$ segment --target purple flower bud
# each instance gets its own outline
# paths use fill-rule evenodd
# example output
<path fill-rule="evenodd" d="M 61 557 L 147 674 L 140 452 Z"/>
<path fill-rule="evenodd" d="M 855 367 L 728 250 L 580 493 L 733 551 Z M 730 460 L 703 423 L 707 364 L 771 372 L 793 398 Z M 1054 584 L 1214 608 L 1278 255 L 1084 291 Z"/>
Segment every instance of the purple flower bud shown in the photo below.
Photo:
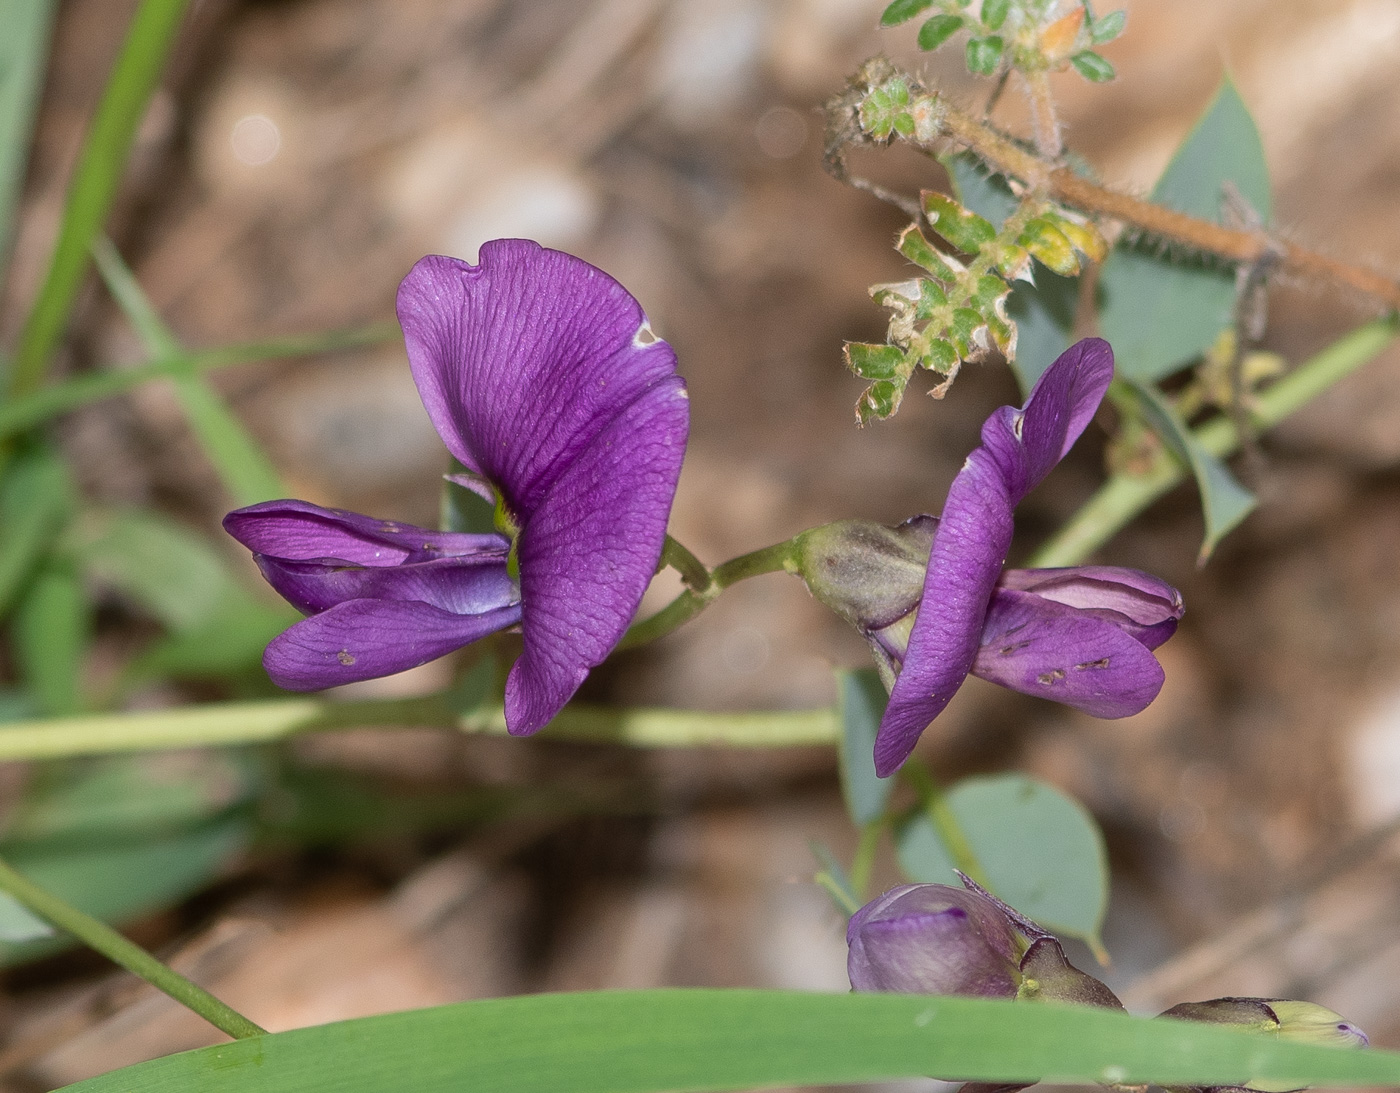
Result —
<path fill-rule="evenodd" d="M 965 877 L 963 890 L 940 884 L 917 884 L 894 888 L 857 911 L 848 925 L 848 974 L 855 990 L 959 995 L 1060 1001 L 1122 1009 L 1120 1002 L 1104 984 L 1070 964 L 1058 939 Z"/>
<path fill-rule="evenodd" d="M 965 995 L 1014 998 L 1020 985 L 1019 959 L 1023 945 L 997 903 L 977 893 L 936 884 L 917 884 L 894 888 L 857 911 L 848 926 L 848 972 L 853 988 L 862 991 Z"/>

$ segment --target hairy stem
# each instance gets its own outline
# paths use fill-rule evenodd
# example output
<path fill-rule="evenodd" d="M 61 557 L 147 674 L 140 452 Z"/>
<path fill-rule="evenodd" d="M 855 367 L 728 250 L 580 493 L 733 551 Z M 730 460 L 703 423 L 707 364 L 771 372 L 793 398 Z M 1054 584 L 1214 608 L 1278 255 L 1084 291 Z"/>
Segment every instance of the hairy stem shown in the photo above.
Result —
<path fill-rule="evenodd" d="M 961 110 L 905 73 L 897 73 L 908 83 L 911 97 L 910 112 L 931 122 L 938 134 L 968 148 L 994 171 L 1018 181 L 1052 199 L 1085 212 L 1118 220 L 1161 238 L 1238 263 L 1254 263 L 1264 259 L 1275 261 L 1279 271 L 1310 278 L 1332 281 L 1379 299 L 1392 308 L 1400 308 L 1400 283 L 1367 269 L 1347 264 L 1271 236 L 1264 231 L 1228 228 L 1103 187 L 1024 149 L 971 114 Z M 906 138 L 929 154 L 939 154 L 934 136 Z M 869 139 L 849 125 L 832 127 L 847 142 Z M 840 161 L 840 148 L 829 144 L 828 163 Z M 849 95 L 835 104 L 835 109 L 852 109 Z"/>
<path fill-rule="evenodd" d="M 1064 151 L 1060 125 L 1046 69 L 1023 73 L 1026 84 L 1036 148 L 1041 158 L 1050 161 L 1058 161 Z"/>
<path fill-rule="evenodd" d="M 686 585 L 692 590 L 698 593 L 704 593 L 711 583 L 712 575 L 706 566 L 685 546 L 668 534 L 665 538 L 661 562 L 677 571 Z"/>
<path fill-rule="evenodd" d="M 4 861 L 0 861 L 0 888 L 25 907 L 150 984 L 235 1039 L 263 1035 L 266 1031 L 237 1012 L 193 982 L 167 966 L 107 925 L 79 910 L 29 880 Z"/>
<path fill-rule="evenodd" d="M 1056 535 L 1039 549 L 1028 564 L 1034 567 L 1056 567 L 1080 564 L 1148 506 L 1188 476 L 1188 468 L 1165 446 L 1146 470 L 1139 474 L 1115 473 Z M 1272 427 L 1382 352 L 1400 332 L 1400 320 L 1393 316 L 1358 327 L 1257 395 L 1249 416 L 1256 431 Z M 1197 440 L 1209 453 L 1222 458 L 1234 453 L 1242 443 L 1238 427 L 1229 417 L 1220 416 L 1193 430 Z"/>

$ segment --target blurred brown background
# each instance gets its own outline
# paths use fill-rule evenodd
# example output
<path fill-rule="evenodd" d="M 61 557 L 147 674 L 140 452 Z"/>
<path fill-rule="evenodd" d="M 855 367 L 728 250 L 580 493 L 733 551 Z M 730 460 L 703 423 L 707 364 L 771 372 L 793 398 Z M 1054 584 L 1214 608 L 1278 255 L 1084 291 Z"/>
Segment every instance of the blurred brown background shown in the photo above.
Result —
<path fill-rule="evenodd" d="M 819 106 L 867 56 L 883 49 L 973 103 L 985 95 L 951 54 L 919 57 L 912 25 L 880 32 L 878 0 L 284 0 L 196 2 L 170 75 L 145 123 L 113 232 L 157 306 L 188 345 L 204 346 L 390 318 L 397 279 L 427 251 L 472 258 L 484 239 L 519 234 L 577 253 L 623 280 L 676 349 L 692 392 L 693 438 L 673 520 L 676 534 L 710 564 L 836 517 L 896 520 L 937 506 L 987 411 L 1017 396 L 1005 367 L 970 368 L 941 404 L 913 393 L 894 422 L 857 431 L 851 409 L 861 387 L 841 366 L 842 339 L 880 339 L 884 320 L 864 290 L 901 273 L 891 242 L 901 215 L 822 173 Z M 1104 723 L 972 681 L 925 739 L 924 754 L 944 777 L 1017 765 L 1080 797 L 1106 828 L 1114 867 L 1109 980 L 1138 1011 L 1221 994 L 1305 996 L 1337 1008 L 1386 1045 L 1400 1045 L 1400 868 L 1388 839 L 1353 840 L 1400 812 L 1400 352 L 1391 352 L 1266 440 L 1260 509 L 1201 572 L 1193 566 L 1201 529 L 1193 494 L 1183 488 L 1115 540 L 1102 559 L 1158 571 L 1184 589 L 1189 616 L 1161 654 L 1169 679 L 1159 702 L 1134 719 Z M 829 752 L 642 754 L 421 732 L 363 732 L 301 742 L 308 759 L 422 785 L 582 783 L 621 803 L 611 814 L 300 857 L 251 860 L 206 898 L 137 928 L 255 1020 L 272 1029 L 464 998 L 546 989 L 677 984 L 845 988 L 842 924 L 810 878 L 809 838 L 851 850 Z M 1228 68 L 1259 121 L 1274 180 L 1279 230 L 1326 252 L 1400 273 L 1400 7 L 1389 0 L 1127 0 L 1127 33 L 1105 49 L 1120 78 L 1106 87 L 1057 77 L 1069 144 L 1114 184 L 1144 193 Z M 445 456 L 420 407 L 399 345 L 224 372 L 218 381 L 301 498 L 430 524 Z M 831 666 L 864 664 L 864 647 L 789 577 L 742 584 L 686 630 L 595 675 L 591 698 L 733 709 L 813 706 L 832 700 Z M 213 1037 L 198 1020 L 75 957 L 9 976 L 0 1007 L 2 1089 L 36 1090 Z M 0 305 L 0 326 L 11 339 L 43 269 L 77 146 L 134 4 L 73 0 L 61 8 L 13 275 Z M 66 419 L 60 435 L 90 498 L 156 505 L 210 529 L 228 506 L 167 391 L 152 386 Z M 1319 285 L 1275 285 L 1267 344 L 1294 363 L 1373 312 L 1370 304 Z M 1091 439 L 1021 511 L 1021 550 L 1050 532 L 1101 480 L 1101 440 Z M 119 368 L 144 354 L 103 296 L 90 290 L 65 367 Z M 890 154 L 877 170 L 908 191 L 941 182 L 927 161 Z M 440 685 L 441 665 L 376 685 L 382 694 Z M 1012 130 L 1024 125 L 1014 88 L 996 114 Z"/>

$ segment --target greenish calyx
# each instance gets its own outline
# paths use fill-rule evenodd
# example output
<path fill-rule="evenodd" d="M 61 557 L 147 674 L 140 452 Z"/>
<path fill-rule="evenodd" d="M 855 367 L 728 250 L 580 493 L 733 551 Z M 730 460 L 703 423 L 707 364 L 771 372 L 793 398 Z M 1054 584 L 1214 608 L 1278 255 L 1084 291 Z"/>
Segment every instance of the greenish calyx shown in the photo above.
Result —
<path fill-rule="evenodd" d="M 861 519 L 838 521 L 811 529 L 796 538 L 796 568 L 814 597 L 867 635 L 890 625 L 911 613 L 920 602 L 933 534 L 938 521 L 934 517 L 921 514 L 894 528 Z"/>

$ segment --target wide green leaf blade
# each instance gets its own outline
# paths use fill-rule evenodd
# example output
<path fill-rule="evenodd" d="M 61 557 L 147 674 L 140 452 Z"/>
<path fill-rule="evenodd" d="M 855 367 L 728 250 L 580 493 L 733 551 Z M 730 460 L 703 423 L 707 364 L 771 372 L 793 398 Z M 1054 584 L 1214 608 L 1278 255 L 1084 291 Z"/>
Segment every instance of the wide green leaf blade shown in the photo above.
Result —
<path fill-rule="evenodd" d="M 1284 1079 L 1297 1084 L 1394 1084 L 1400 1081 L 1400 1054 L 1287 1043 L 1227 1027 L 1131 1017 L 1105 1010 L 985 999 L 878 994 L 831 995 L 749 990 L 652 990 L 543 995 L 463 1003 L 258 1036 L 143 1063 L 66 1087 L 67 1093 L 333 1093 L 464 1093 L 654 1093 L 881 1080 L 938 1074 L 993 1081 L 1037 1080 L 1230 1086 L 1253 1079 Z"/>
<path fill-rule="evenodd" d="M 1019 775 L 1010 774 L 966 779 L 949 788 L 946 799 L 994 894 L 1049 930 L 1082 938 L 1097 946 L 1108 894 L 1107 852 L 1097 824 L 1081 805 L 1047 784 Z M 928 816 L 921 813 L 904 824 L 895 839 L 902 870 L 914 881 L 957 884 L 954 865 Z"/>
<path fill-rule="evenodd" d="M 1198 559 L 1204 564 L 1222 538 L 1245 518 L 1257 504 L 1257 497 L 1239 482 L 1225 464 L 1206 450 L 1153 383 L 1130 381 L 1126 384 L 1135 397 L 1142 416 L 1163 441 L 1189 466 L 1199 489 L 1205 525 L 1205 533 Z"/>
<path fill-rule="evenodd" d="M 895 777 L 881 778 L 875 774 L 873 751 L 875 737 L 887 703 L 887 695 L 877 673 L 872 668 L 858 671 L 841 671 L 837 672 L 838 704 L 842 728 L 839 762 L 842 790 L 849 815 L 858 827 L 878 819 L 883 813 L 895 782 Z"/>
<path fill-rule="evenodd" d="M 31 133 L 47 58 L 51 26 L 56 5 L 55 0 L 0 0 L 0 26 L 6 29 L 0 37 L 0 270 L 7 255 L 13 235 L 16 207 L 27 163 Z"/>
<path fill-rule="evenodd" d="M 20 598 L 10 628 L 15 657 L 24 686 L 47 717 L 74 715 L 84 706 L 84 664 L 92 629 L 92 612 L 76 566 L 70 558 L 55 554 L 41 564 Z"/>
<path fill-rule="evenodd" d="M 37 445 L 15 457 L 0 483 L 0 618 L 6 614 L 66 520 L 73 502 L 73 488 L 65 463 L 50 447 Z"/>
<path fill-rule="evenodd" d="M 1171 261 L 1153 252 L 1150 241 L 1141 247 L 1119 245 L 1104 263 L 1099 281 L 1103 299 L 1098 322 L 1102 333 L 1114 346 L 1119 374 L 1138 380 L 1155 381 L 1173 373 L 1204 352 L 1233 320 L 1235 293 L 1233 270 L 1194 260 Z M 1268 173 L 1258 129 L 1233 83 L 1228 78 L 1178 151 L 1151 194 L 1152 201 L 1212 222 L 1220 222 L 1224 185 L 1230 182 L 1266 224 L 1272 212 Z"/>

